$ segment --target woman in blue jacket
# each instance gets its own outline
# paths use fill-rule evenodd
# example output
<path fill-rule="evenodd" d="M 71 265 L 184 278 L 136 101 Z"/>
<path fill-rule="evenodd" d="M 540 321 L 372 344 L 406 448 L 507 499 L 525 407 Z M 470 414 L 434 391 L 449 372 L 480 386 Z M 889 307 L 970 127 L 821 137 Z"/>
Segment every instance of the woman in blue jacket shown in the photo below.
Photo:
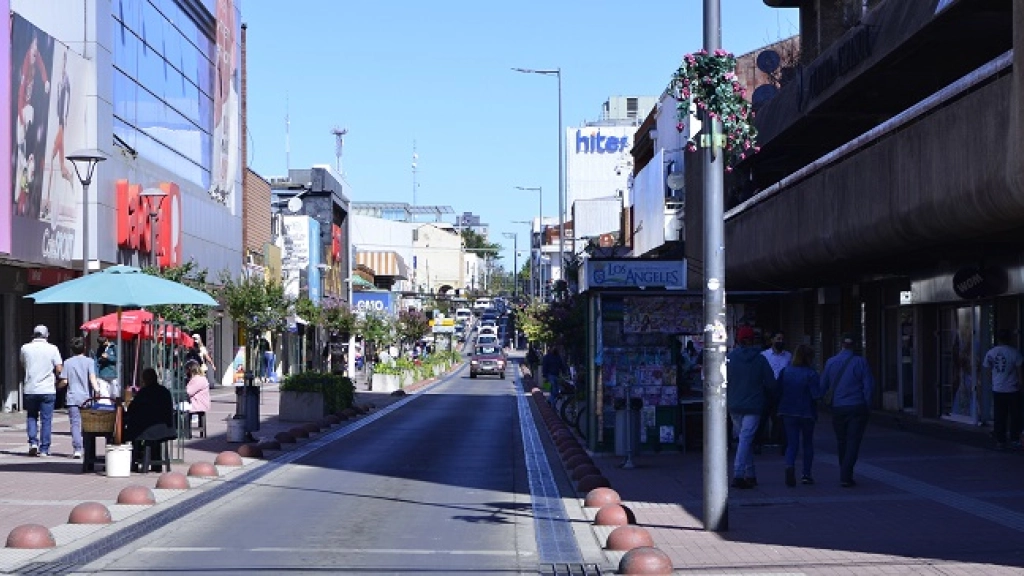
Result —
<path fill-rule="evenodd" d="M 797 451 L 802 447 L 803 462 L 801 484 L 814 484 L 811 471 L 814 456 L 813 437 L 817 414 L 816 402 L 823 394 L 819 376 L 812 366 L 815 351 L 808 345 L 799 345 L 794 353 L 791 364 L 780 372 L 777 384 L 777 392 L 779 396 L 778 414 L 782 417 L 787 439 L 785 455 L 785 484 L 791 487 L 796 485 L 795 466 Z"/>

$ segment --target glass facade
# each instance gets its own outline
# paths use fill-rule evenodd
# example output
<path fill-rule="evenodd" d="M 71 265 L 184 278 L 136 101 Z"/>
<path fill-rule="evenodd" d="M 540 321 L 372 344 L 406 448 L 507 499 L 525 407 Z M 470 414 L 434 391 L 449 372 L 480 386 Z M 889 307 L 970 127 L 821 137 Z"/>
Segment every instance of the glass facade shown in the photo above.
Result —
<path fill-rule="evenodd" d="M 215 71 L 211 56 L 214 52 L 213 41 L 174 0 L 118 0 L 114 6 L 113 81 L 114 134 L 145 159 L 206 190 L 211 185 L 213 110 L 213 89 Z"/>

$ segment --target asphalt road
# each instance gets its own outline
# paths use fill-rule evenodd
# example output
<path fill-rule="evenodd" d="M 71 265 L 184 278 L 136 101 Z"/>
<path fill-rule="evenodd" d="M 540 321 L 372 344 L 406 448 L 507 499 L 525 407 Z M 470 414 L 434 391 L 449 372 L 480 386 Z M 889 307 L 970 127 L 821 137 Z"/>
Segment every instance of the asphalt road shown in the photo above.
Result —
<path fill-rule="evenodd" d="M 348 573 L 353 574 L 536 574 L 540 561 L 530 481 L 524 459 L 524 442 L 533 443 L 520 427 L 522 399 L 517 396 L 513 379 L 469 378 L 465 368 L 445 382 L 372 421 L 277 468 L 253 482 L 77 570 L 77 573 L 160 574 Z"/>

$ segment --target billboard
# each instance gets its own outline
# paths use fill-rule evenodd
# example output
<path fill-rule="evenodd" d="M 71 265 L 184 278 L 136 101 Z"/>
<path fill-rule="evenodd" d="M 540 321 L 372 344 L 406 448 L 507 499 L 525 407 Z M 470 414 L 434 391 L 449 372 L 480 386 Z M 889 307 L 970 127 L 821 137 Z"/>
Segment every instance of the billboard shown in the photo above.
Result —
<path fill-rule="evenodd" d="M 12 178 L 11 164 L 3 163 L 0 169 L 0 253 L 11 253 L 11 233 L 10 226 L 12 208 L 11 204 Z M 11 109 L 10 100 L 11 96 L 10 81 L 11 76 L 5 71 L 0 76 L 0 109 Z M 0 42 L 0 62 L 11 64 L 11 47 L 9 42 Z M 11 38 L 11 18 L 1 18 L 0 23 L 0 37 Z M 0 158 L 7 158 L 11 156 L 11 139 L 0 138 Z M 11 134 L 10 115 L 7 120 L 0 120 L 0 134 Z M 0 14 L 10 15 L 10 0 L 0 0 Z"/>
<path fill-rule="evenodd" d="M 227 205 L 232 205 L 236 190 L 240 183 L 240 114 L 239 97 L 240 75 L 238 42 L 240 37 L 238 13 L 234 0 L 216 0 L 216 42 L 215 83 L 214 90 L 213 165 L 211 173 L 211 196 Z"/>
<path fill-rule="evenodd" d="M 352 296 L 353 298 L 353 306 L 357 314 L 362 314 L 368 311 L 382 312 L 391 315 L 395 314 L 395 306 L 397 302 L 392 292 L 354 292 Z"/>
<path fill-rule="evenodd" d="M 10 254 L 19 260 L 71 268 L 76 255 L 81 255 L 81 211 L 80 185 L 73 166 L 66 158 L 66 154 L 87 146 L 86 119 L 86 83 L 91 82 L 90 63 L 15 13 L 11 20 L 11 46 L 10 125 L 12 196 L 5 205 L 12 213 Z"/>
<path fill-rule="evenodd" d="M 567 128 L 565 133 L 566 173 L 566 213 L 571 214 L 574 200 L 613 197 L 618 192 L 626 193 L 628 188 L 628 179 L 631 169 L 631 157 L 630 152 L 637 127 L 633 126 L 589 126 Z"/>
<path fill-rule="evenodd" d="M 306 296 L 315 302 L 320 301 L 320 272 L 319 268 L 321 251 L 319 236 L 319 224 L 315 219 L 305 216 L 284 216 L 282 219 L 284 228 L 281 264 L 283 288 L 286 296 L 293 298 Z"/>

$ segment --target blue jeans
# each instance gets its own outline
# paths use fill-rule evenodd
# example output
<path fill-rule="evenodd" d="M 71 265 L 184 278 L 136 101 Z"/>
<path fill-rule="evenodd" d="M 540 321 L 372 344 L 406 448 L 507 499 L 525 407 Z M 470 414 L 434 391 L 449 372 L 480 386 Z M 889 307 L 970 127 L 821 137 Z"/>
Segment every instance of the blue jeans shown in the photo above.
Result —
<path fill-rule="evenodd" d="M 275 357 L 273 352 L 265 351 L 263 354 L 263 372 L 262 376 L 266 379 L 270 381 L 274 380 L 274 371 Z"/>
<path fill-rule="evenodd" d="M 749 414 L 731 413 L 734 435 L 738 437 L 738 441 L 734 464 L 734 478 L 756 478 L 752 446 L 760 421 L 760 414 Z"/>
<path fill-rule="evenodd" d="M 27 432 L 29 444 L 38 446 L 40 453 L 50 453 L 52 422 L 56 398 L 56 394 L 24 394 L 24 401 L 27 414 Z"/>
<path fill-rule="evenodd" d="M 544 374 L 544 380 L 548 382 L 550 386 L 549 402 L 553 408 L 555 406 L 560 390 L 559 378 L 557 374 Z"/>
<path fill-rule="evenodd" d="M 72 443 L 73 452 L 81 453 L 84 448 L 82 432 L 82 423 L 80 406 L 68 405 L 68 414 L 70 423 Z"/>
<path fill-rule="evenodd" d="M 869 412 L 866 405 L 858 405 L 856 406 L 841 406 L 832 408 L 833 427 L 835 432 L 837 443 L 837 452 L 840 469 L 840 482 L 851 482 L 853 478 L 853 470 L 858 458 L 861 442 L 866 429 Z"/>
<path fill-rule="evenodd" d="M 786 434 L 785 462 L 787 467 L 795 467 L 797 451 L 802 448 L 803 463 L 802 475 L 810 477 L 814 455 L 813 436 L 815 425 L 815 419 L 790 416 L 782 416 Z"/>

